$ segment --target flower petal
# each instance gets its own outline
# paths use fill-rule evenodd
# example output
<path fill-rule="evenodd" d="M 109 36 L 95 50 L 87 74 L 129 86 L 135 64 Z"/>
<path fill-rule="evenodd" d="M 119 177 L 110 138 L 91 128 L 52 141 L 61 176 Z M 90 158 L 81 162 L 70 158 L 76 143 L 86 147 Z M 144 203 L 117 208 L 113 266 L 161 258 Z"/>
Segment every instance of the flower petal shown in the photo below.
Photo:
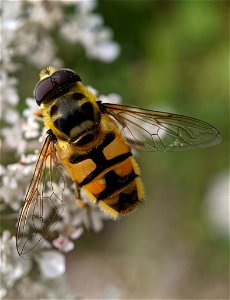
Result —
<path fill-rule="evenodd" d="M 63 274 L 64 274 L 66 268 L 65 263 L 65 256 L 60 253 L 56 251 L 45 251 L 41 253 L 37 259 L 41 272 L 45 278 L 54 278 L 62 275 Z"/>

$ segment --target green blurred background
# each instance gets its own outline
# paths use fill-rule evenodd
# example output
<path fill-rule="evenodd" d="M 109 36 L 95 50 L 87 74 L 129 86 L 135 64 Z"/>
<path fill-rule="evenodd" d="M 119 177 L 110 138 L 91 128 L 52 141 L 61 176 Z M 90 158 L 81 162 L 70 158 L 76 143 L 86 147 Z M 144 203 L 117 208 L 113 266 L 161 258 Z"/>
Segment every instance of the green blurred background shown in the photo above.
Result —
<path fill-rule="evenodd" d="M 199 118 L 211 123 L 219 129 L 224 141 L 215 147 L 175 153 L 139 153 L 137 159 L 140 165 L 146 190 L 146 200 L 144 206 L 120 222 L 107 221 L 102 231 L 98 233 L 86 232 L 77 243 L 76 250 L 67 256 L 67 276 L 69 284 L 79 297 L 88 298 L 147 298 L 151 299 L 162 298 L 187 299 L 214 298 L 229 299 L 229 266 L 228 237 L 211 222 L 206 209 L 207 195 L 216 176 L 228 171 L 229 112 L 229 75 L 228 71 L 229 57 L 229 1 L 143 1 L 100 1 L 97 10 L 104 17 L 105 23 L 114 31 L 114 38 L 121 46 L 121 54 L 115 62 L 109 64 L 87 59 L 82 48 L 57 38 L 59 56 L 65 61 L 65 66 L 75 70 L 80 74 L 83 82 L 94 87 L 102 94 L 114 92 L 122 95 L 123 103 L 151 109 L 170 111 Z M 21 90 L 22 96 L 31 96 L 31 88 L 38 80 L 37 71 L 30 70 L 34 83 L 28 84 Z M 21 72 L 22 83 L 28 74 Z"/>

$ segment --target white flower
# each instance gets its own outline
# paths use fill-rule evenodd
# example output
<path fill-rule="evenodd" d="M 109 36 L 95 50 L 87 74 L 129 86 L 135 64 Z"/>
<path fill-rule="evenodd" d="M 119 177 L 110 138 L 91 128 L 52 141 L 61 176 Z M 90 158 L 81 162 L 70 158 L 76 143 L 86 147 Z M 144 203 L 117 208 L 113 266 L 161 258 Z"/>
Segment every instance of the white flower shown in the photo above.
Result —
<path fill-rule="evenodd" d="M 38 155 L 36 154 L 27 154 L 29 155 L 22 154 L 21 157 L 20 161 L 20 165 L 24 165 L 27 166 L 31 165 L 32 167 L 33 168 L 34 168 L 36 163 L 38 159 Z"/>
<path fill-rule="evenodd" d="M 4 143 L 6 147 L 16 150 L 17 154 L 21 154 L 25 152 L 27 147 L 27 143 L 25 139 L 24 139 L 22 127 L 23 127 L 24 123 L 22 120 L 18 120 L 17 123 L 14 124 L 10 127 L 6 127 L 2 129 L 2 135 L 4 139 Z"/>
<path fill-rule="evenodd" d="M 0 176 L 2 176 L 6 174 L 6 168 L 2 165 L 0 163 Z"/>
<path fill-rule="evenodd" d="M 3 120 L 10 124 L 13 124 L 18 121 L 19 117 L 19 115 L 15 108 L 19 101 L 19 96 L 18 96 L 16 88 L 17 82 L 16 78 L 11 77 L 8 75 L 6 71 L 1 71 L 0 74 L 0 93 L 1 97 L 0 114 Z"/>
<path fill-rule="evenodd" d="M 16 90 L 17 80 L 16 78 L 8 76 L 10 75 L 5 71 L 1 71 L 0 75 L 0 79 L 1 85 L 0 84 L 1 100 L 1 105 L 2 107 L 3 103 L 7 103 L 11 106 L 13 106 L 17 105 L 19 101 L 19 97 Z"/>
<path fill-rule="evenodd" d="M 91 49 L 87 52 L 89 56 L 105 62 L 111 62 L 120 55 L 120 48 L 118 44 L 113 42 L 104 41 L 100 41 L 97 46 Z"/>
<path fill-rule="evenodd" d="M 15 243 L 15 239 L 11 237 L 11 235 L 9 231 L 3 231 L 2 235 L 0 238 L 0 272 L 1 282 L 0 295 L 2 300 L 2 297 L 6 296 L 8 290 L 11 289 L 15 282 L 28 273 L 31 267 L 31 261 L 27 261 L 20 259 L 16 250 Z"/>
<path fill-rule="evenodd" d="M 4 117 L 5 121 L 10 124 L 10 123 L 12 124 L 16 124 L 18 121 L 19 123 L 20 117 L 18 113 L 18 112 L 11 108 L 10 108 L 5 112 Z"/>
<path fill-rule="evenodd" d="M 92 11 L 96 8 L 97 2 L 96 0 L 88 0 L 86 1 L 78 0 L 76 1 L 75 1 L 79 9 L 79 10 L 82 14 L 86 14 L 91 12 Z"/>
<path fill-rule="evenodd" d="M 29 18 L 36 24 L 42 28 L 46 30 L 50 30 L 54 28 L 63 21 L 63 14 L 60 3 L 54 3 L 53 1 L 49 1 L 49 4 L 48 2 L 46 6 L 43 1 L 34 1 L 33 6 L 32 4 L 29 8 Z"/>
<path fill-rule="evenodd" d="M 0 187 L 0 193 L 1 197 L 7 205 L 13 209 L 13 210 L 18 211 L 21 206 L 21 203 L 24 198 L 25 194 L 27 188 L 33 173 L 34 167 L 34 165 L 23 165 L 19 163 L 15 163 L 17 164 L 11 164 L 5 167 L 5 174 L 3 174 L 2 179 L 2 183 Z"/>
<path fill-rule="evenodd" d="M 26 105 L 28 106 L 24 109 L 23 114 L 23 115 L 25 118 L 29 118 L 31 115 L 36 116 L 36 114 L 39 109 L 39 108 L 34 98 L 31 98 L 29 97 L 25 99 Z"/>
<path fill-rule="evenodd" d="M 36 46 L 35 49 L 33 49 L 28 57 L 28 61 L 33 65 L 39 68 L 44 68 L 50 64 L 50 60 L 51 61 L 53 62 L 51 63 L 57 67 L 61 67 L 63 63 L 61 59 L 55 57 L 56 55 L 57 49 L 51 38 L 47 36 L 48 37 L 44 37 Z"/>
<path fill-rule="evenodd" d="M 45 278 L 40 272 L 39 277 L 37 273 L 36 276 L 31 276 L 30 274 L 21 278 L 13 288 L 9 289 L 7 295 L 7 299 L 48 299 L 52 300 L 57 299 L 78 299 L 78 297 L 71 291 L 70 287 L 66 281 L 65 276 L 61 276 L 54 278 Z M 37 266 L 34 269 L 36 272 Z"/>
<path fill-rule="evenodd" d="M 65 259 L 64 255 L 57 251 L 52 250 L 48 250 L 40 253 L 40 254 L 36 259 L 38 263 L 41 272 L 45 278 L 55 278 L 60 276 L 64 274 L 66 268 L 65 263 Z"/>
<path fill-rule="evenodd" d="M 25 138 L 28 139 L 32 139 L 36 138 L 40 135 L 39 130 L 39 125 L 33 117 L 30 117 L 27 119 L 27 123 L 22 127 L 24 135 Z"/>
<path fill-rule="evenodd" d="M 75 227 L 67 227 L 67 230 L 64 230 L 62 234 L 56 239 L 52 242 L 53 246 L 63 252 L 70 252 L 74 247 L 74 243 L 71 241 L 78 239 L 82 234 L 84 230 L 83 227 L 73 228 Z"/>
<path fill-rule="evenodd" d="M 87 196 L 84 190 L 82 188 L 81 193 L 81 198 L 84 204 L 82 205 L 81 206 L 75 214 L 73 223 L 74 223 L 76 227 L 77 225 L 82 224 L 88 229 L 91 229 L 95 231 L 95 232 L 99 232 L 103 227 L 103 220 L 107 220 L 112 218 L 111 217 L 103 212 L 98 206 L 91 202 L 91 201 Z"/>
<path fill-rule="evenodd" d="M 68 237 L 64 235 L 60 235 L 59 237 L 52 242 L 53 246 L 58 249 L 62 252 L 69 252 L 73 250 L 74 248 L 74 244 Z"/>
<path fill-rule="evenodd" d="M 222 234 L 224 234 L 230 237 L 229 226 L 229 217 L 230 213 L 229 208 L 229 194 L 230 178 L 228 173 L 224 174 L 220 174 L 214 178 L 210 185 L 209 189 L 207 193 L 206 198 L 204 209 L 204 212 L 213 226 Z"/>
<path fill-rule="evenodd" d="M 75 13 L 62 27 L 60 31 L 64 38 L 71 42 L 77 42 L 84 46 L 88 57 L 100 60 L 106 62 L 111 62 L 117 58 L 120 53 L 120 46 L 115 42 L 111 40 L 112 36 L 112 32 L 109 28 L 103 27 L 103 21 L 102 17 L 98 14 L 92 12 L 95 6 L 96 1 L 77 1 L 76 4 L 76 8 Z"/>
<path fill-rule="evenodd" d="M 99 100 L 103 102 L 103 103 L 107 103 L 109 102 L 115 104 L 119 104 L 123 101 L 122 100 L 121 96 L 115 93 L 111 93 L 107 95 L 100 95 Z"/>
<path fill-rule="evenodd" d="M 89 91 L 96 96 L 98 96 L 98 92 L 97 89 L 96 89 L 93 87 L 88 85 L 86 86 Z"/>
<path fill-rule="evenodd" d="M 63 252 L 67 252 L 71 251 L 74 247 L 74 244 L 72 240 L 78 239 L 82 234 L 84 230 L 82 226 L 81 225 L 82 223 L 82 219 L 78 218 L 76 220 L 76 216 L 78 216 L 78 211 L 80 210 L 76 203 L 75 198 L 74 191 L 71 189 L 74 187 L 70 187 L 65 189 L 63 195 L 65 203 L 65 208 L 61 216 L 62 220 L 55 225 L 55 230 L 59 232 L 59 237 L 52 242 L 53 246 L 59 249 L 59 250 Z"/>

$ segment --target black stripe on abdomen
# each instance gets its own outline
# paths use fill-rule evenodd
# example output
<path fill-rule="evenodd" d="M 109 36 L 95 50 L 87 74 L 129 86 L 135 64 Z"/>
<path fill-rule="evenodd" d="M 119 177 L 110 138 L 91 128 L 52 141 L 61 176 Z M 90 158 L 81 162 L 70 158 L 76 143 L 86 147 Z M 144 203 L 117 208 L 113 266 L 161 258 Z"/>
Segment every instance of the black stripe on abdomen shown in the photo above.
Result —
<path fill-rule="evenodd" d="M 89 183 L 101 173 L 105 170 L 122 162 L 132 155 L 130 151 L 119 155 L 111 159 L 107 160 L 104 154 L 103 153 L 104 148 L 106 148 L 115 138 L 115 134 L 113 133 L 108 133 L 104 138 L 101 144 L 99 145 L 95 148 L 91 149 L 88 153 L 80 155 L 75 155 L 75 154 L 70 157 L 69 162 L 72 164 L 76 164 L 87 159 L 91 159 L 95 164 L 97 168 L 93 171 L 87 176 L 85 178 L 80 184 L 82 186 Z"/>
<path fill-rule="evenodd" d="M 106 184 L 106 188 L 97 196 L 97 200 L 102 200 L 107 198 L 113 194 L 115 192 L 120 190 L 124 187 L 131 183 L 138 175 L 137 175 L 133 172 L 123 177 L 120 176 L 115 173 L 115 171 L 111 170 L 104 175 L 104 177 Z"/>
<path fill-rule="evenodd" d="M 95 170 L 88 175 L 80 184 L 80 185 L 84 185 L 90 182 L 106 169 L 116 165 L 119 163 L 123 162 L 126 159 L 131 156 L 131 153 L 130 152 L 122 154 L 114 158 L 107 161 L 102 153 L 101 158 L 99 165 L 97 162 L 96 166 L 97 166 Z M 94 159 L 93 161 L 95 162 Z"/>
<path fill-rule="evenodd" d="M 132 210 L 141 202 L 138 197 L 138 193 L 136 187 L 131 193 L 127 194 L 122 192 L 119 194 L 119 198 L 117 202 L 109 205 L 116 211 L 122 214 L 122 213 L 126 213 Z"/>

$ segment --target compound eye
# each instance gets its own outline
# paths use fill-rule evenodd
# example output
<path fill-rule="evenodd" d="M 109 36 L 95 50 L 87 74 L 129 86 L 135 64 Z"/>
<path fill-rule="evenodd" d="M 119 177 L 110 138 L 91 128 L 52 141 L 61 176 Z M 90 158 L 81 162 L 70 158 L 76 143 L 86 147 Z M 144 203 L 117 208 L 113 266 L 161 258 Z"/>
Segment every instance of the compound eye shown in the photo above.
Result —
<path fill-rule="evenodd" d="M 81 81 L 80 77 L 73 71 L 68 69 L 61 69 L 57 71 L 56 71 L 47 77 L 41 80 L 36 86 L 34 92 L 35 99 L 38 105 L 40 106 L 42 102 L 47 103 L 52 100 L 63 95 L 64 94 L 68 92 L 77 81 Z"/>
<path fill-rule="evenodd" d="M 50 76 L 44 79 L 39 82 L 38 83 L 35 88 L 34 92 L 34 96 L 37 103 L 40 106 L 42 102 L 48 98 L 48 97 L 52 92 L 54 88 L 54 85 Z"/>
<path fill-rule="evenodd" d="M 58 85 L 63 86 L 74 83 L 78 81 L 81 81 L 80 77 L 74 71 L 67 69 L 62 69 L 55 71 L 51 76 L 52 78 Z"/>

